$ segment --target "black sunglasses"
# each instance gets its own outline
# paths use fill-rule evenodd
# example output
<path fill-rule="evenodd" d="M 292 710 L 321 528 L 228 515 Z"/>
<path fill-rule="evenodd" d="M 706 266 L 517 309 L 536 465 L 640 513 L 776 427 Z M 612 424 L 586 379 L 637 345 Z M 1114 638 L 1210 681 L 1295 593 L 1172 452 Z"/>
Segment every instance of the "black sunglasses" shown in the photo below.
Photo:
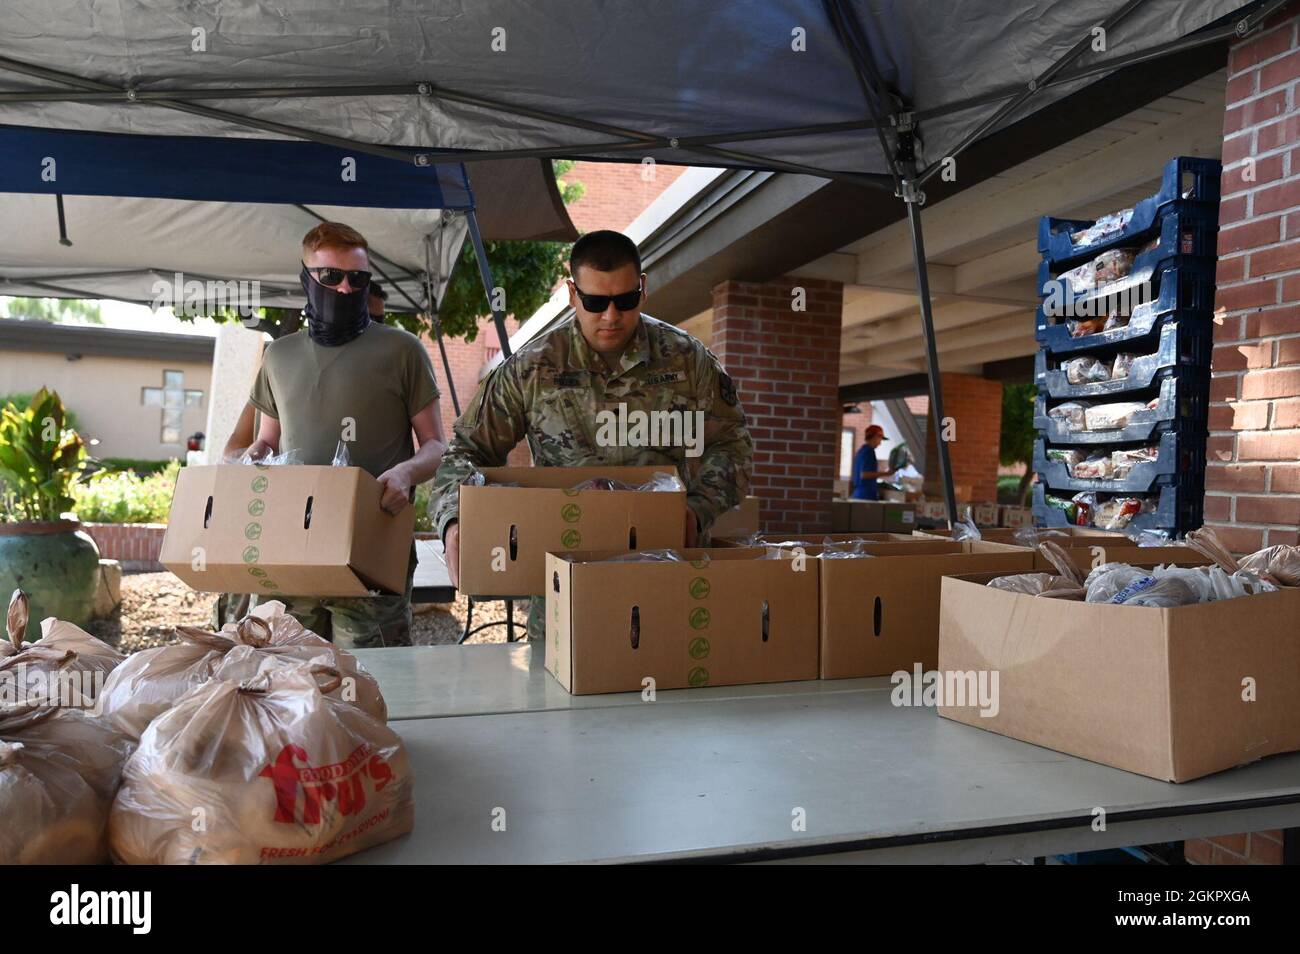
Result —
<path fill-rule="evenodd" d="M 612 301 L 616 310 L 622 312 L 631 311 L 639 304 L 642 292 L 640 281 L 637 288 L 623 293 L 611 296 L 605 295 L 591 295 L 584 293 L 574 285 L 575 291 L 585 310 L 594 313 L 603 313 Z"/>
<path fill-rule="evenodd" d="M 304 264 L 304 268 L 315 277 L 320 284 L 329 287 L 335 287 L 342 283 L 345 275 L 353 289 L 359 289 L 368 285 L 371 280 L 372 272 L 364 270 L 347 270 L 331 267 L 309 267 Z"/>

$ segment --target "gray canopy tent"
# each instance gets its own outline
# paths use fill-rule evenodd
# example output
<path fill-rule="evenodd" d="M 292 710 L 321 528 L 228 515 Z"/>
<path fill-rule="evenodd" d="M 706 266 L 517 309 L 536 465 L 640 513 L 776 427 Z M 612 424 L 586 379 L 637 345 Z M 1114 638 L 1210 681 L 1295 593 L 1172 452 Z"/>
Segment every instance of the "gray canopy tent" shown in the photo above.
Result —
<path fill-rule="evenodd" d="M 9 0 L 0 11 L 0 123 L 140 135 L 243 136 L 303 140 L 416 164 L 559 157 L 727 166 L 817 175 L 895 196 L 906 204 L 927 355 L 932 416 L 944 421 L 921 219 L 925 183 L 954 169 L 966 147 L 1119 70 L 1250 32 L 1283 1 L 1204 0 L 1191 4 L 1177 0 L 968 0 L 943 6 L 899 0 L 774 0 L 720 4 L 694 0 L 576 0 L 552 7 L 495 0 L 393 4 L 385 0 L 302 0 L 280 9 L 220 2 L 163 15 L 148 0 L 121 0 L 89 7 L 74 0 Z M 950 521 L 956 509 L 946 444 L 936 442 Z"/>

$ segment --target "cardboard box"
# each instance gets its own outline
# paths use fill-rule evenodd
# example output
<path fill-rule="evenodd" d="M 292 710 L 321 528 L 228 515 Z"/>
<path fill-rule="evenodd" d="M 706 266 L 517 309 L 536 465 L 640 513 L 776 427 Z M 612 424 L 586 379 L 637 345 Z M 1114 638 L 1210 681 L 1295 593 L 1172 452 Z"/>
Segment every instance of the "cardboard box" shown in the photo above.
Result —
<path fill-rule="evenodd" d="M 642 549 L 679 548 L 685 543 L 685 491 L 648 492 L 607 490 L 575 491 L 568 489 L 586 480 L 603 476 L 636 486 L 671 468 L 644 466 L 640 467 L 505 467 L 481 469 L 490 485 L 460 487 L 460 592 L 474 597 L 542 595 L 546 587 L 546 553 L 583 549 L 632 550 Z M 517 483 L 518 487 L 492 486 L 491 483 Z"/>
<path fill-rule="evenodd" d="M 797 534 L 773 532 L 756 535 L 747 535 L 740 537 L 722 537 L 713 539 L 712 546 L 720 548 L 748 547 L 756 544 L 767 544 L 788 543 L 797 541 L 809 547 L 819 546 L 829 539 L 832 543 L 860 541 L 876 543 L 914 542 L 917 538 L 911 534 L 889 533 L 807 533 Z"/>
<path fill-rule="evenodd" d="M 1190 547 L 1178 543 L 1157 547 L 1139 547 L 1126 537 L 1118 541 L 1102 541 L 1079 537 L 1071 540 L 1069 545 L 1063 547 L 1074 564 L 1086 574 L 1092 569 L 1106 563 L 1119 562 L 1137 565 L 1154 565 L 1162 563 L 1191 566 L 1208 565 L 1211 560 Z M 1048 572 L 1056 572 L 1055 568 L 1041 553 L 1037 553 L 1036 569 Z"/>
<path fill-rule="evenodd" d="M 693 562 L 600 562 L 618 551 L 585 551 L 547 554 L 545 663 L 548 671 L 572 694 L 643 690 L 649 677 L 659 689 L 816 679 L 818 668 L 818 561 L 810 558 L 797 573 L 788 560 L 766 559 L 763 547 L 680 551 Z"/>
<path fill-rule="evenodd" d="M 1033 517 L 1032 508 L 1019 506 L 1004 505 L 1000 509 L 1000 515 L 999 526 L 1009 528 L 1016 529 L 1033 526 Z"/>
<path fill-rule="evenodd" d="M 871 559 L 827 559 L 821 561 L 821 679 L 832 679 L 887 675 L 900 670 L 910 671 L 917 662 L 930 670 L 938 663 L 940 579 L 945 575 L 987 571 L 1030 572 L 1036 555 L 1032 550 L 981 541 L 916 540 L 872 543 L 863 546 Z"/>
<path fill-rule="evenodd" d="M 999 505 L 991 502 L 974 504 L 971 508 L 973 518 L 977 526 L 997 527 L 999 523 Z"/>
<path fill-rule="evenodd" d="M 1275 754 L 1300 749 L 1300 647 L 1293 628 L 1277 622 L 1300 618 L 1300 587 L 1254 596 L 1167 609 L 1093 604 L 1038 598 L 988 588 L 985 583 L 997 573 L 942 580 L 939 667 L 940 673 L 997 673 L 996 710 L 982 716 L 980 708 L 949 698 L 938 709 L 940 716 L 1069 754 L 1161 780 L 1186 781 Z M 953 676 L 944 682 L 970 682 Z"/>
<path fill-rule="evenodd" d="M 291 465 L 275 466 L 221 465 L 183 467 L 179 473 L 159 560 L 170 571 L 196 590 L 271 595 L 363 597 L 375 590 L 404 593 L 416 515 L 413 505 L 394 516 L 381 510 L 382 487 L 367 471 L 354 467 Z"/>
<path fill-rule="evenodd" d="M 873 533 L 884 532 L 910 532 L 916 525 L 916 503 L 852 500 L 848 501 L 832 501 L 832 531 Z"/>
<path fill-rule="evenodd" d="M 761 528 L 760 505 L 759 498 L 751 495 L 745 497 L 741 504 L 718 517 L 710 528 L 710 536 L 742 536 L 759 532 Z"/>

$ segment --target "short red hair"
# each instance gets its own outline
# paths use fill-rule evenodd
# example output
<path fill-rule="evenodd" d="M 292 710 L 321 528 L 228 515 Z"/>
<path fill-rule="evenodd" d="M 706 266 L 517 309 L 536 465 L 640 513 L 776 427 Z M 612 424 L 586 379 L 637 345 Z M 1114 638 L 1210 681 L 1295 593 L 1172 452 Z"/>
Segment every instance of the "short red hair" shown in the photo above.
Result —
<path fill-rule="evenodd" d="M 309 231 L 304 237 L 302 243 L 303 257 L 323 248 L 342 249 L 362 248 L 368 252 L 368 244 L 365 238 L 356 230 L 346 224 L 335 222 L 324 222 Z"/>

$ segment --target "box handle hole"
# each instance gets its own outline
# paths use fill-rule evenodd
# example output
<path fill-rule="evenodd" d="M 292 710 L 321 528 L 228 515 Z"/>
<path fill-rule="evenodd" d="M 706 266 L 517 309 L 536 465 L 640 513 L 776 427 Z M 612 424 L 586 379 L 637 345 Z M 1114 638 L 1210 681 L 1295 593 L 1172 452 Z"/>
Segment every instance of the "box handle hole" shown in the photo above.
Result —
<path fill-rule="evenodd" d="M 634 551 L 637 549 L 636 538 L 637 536 L 635 527 L 629 527 L 628 546 L 629 550 Z"/>
<path fill-rule="evenodd" d="M 630 639 L 631 647 L 634 651 L 639 648 L 640 630 L 640 623 L 639 606 L 634 605 L 631 610 L 630 633 Z"/>
<path fill-rule="evenodd" d="M 881 635 L 882 623 L 882 603 L 881 599 L 878 595 L 874 600 L 873 620 L 874 636 L 878 637 Z"/>
<path fill-rule="evenodd" d="M 509 554 L 511 561 L 516 561 L 518 549 L 517 534 L 517 525 L 511 525 L 509 539 Z"/>
<path fill-rule="evenodd" d="M 208 496 L 207 499 L 203 521 L 203 528 L 207 530 L 213 511 L 213 496 Z"/>
<path fill-rule="evenodd" d="M 553 571 L 553 589 L 555 593 L 560 593 L 560 586 L 558 576 L 558 571 Z"/>
<path fill-rule="evenodd" d="M 310 529 L 310 525 L 312 517 L 312 512 L 314 496 L 309 496 L 306 502 L 304 514 L 304 529 Z"/>
<path fill-rule="evenodd" d="M 763 600 L 761 606 L 761 635 L 762 641 L 766 643 L 769 639 L 770 617 L 769 601 Z"/>

